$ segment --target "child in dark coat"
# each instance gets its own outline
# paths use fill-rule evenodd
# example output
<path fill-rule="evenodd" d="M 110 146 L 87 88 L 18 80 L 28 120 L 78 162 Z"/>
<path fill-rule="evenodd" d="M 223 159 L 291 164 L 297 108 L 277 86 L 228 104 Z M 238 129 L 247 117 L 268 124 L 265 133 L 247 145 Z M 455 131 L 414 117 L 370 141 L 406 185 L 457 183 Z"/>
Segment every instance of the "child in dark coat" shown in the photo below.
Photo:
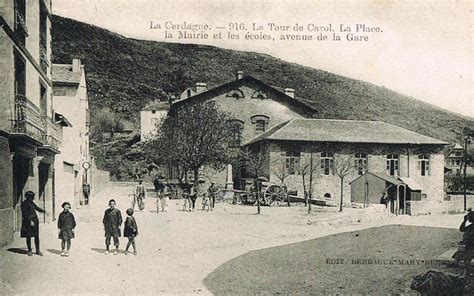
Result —
<path fill-rule="evenodd" d="M 127 256 L 130 245 L 132 245 L 134 251 L 133 255 L 137 255 L 135 240 L 135 237 L 138 236 L 138 229 L 136 221 L 134 217 L 133 216 L 134 211 L 132 208 L 128 208 L 126 212 L 128 216 L 126 219 L 124 229 L 124 236 L 128 238 L 128 243 L 125 250 L 125 256 L 126 254 Z"/>
<path fill-rule="evenodd" d="M 71 239 L 75 237 L 74 230 L 76 226 L 74 215 L 70 211 L 71 206 L 69 202 L 65 202 L 62 204 L 63 212 L 59 216 L 58 221 L 59 237 L 62 241 L 61 242 L 61 247 L 62 249 L 61 256 L 65 256 L 67 257 L 70 255 Z M 67 244 L 67 250 L 65 250 Z"/>
<path fill-rule="evenodd" d="M 118 255 L 119 242 L 119 238 L 121 235 L 120 227 L 123 221 L 121 215 L 121 211 L 115 207 L 116 203 L 114 199 L 109 200 L 109 209 L 106 210 L 104 214 L 103 223 L 105 232 L 106 242 L 105 240 L 106 248 L 105 254 L 109 254 L 109 247 L 111 242 L 111 238 L 113 238 L 115 247 L 114 255 Z"/>

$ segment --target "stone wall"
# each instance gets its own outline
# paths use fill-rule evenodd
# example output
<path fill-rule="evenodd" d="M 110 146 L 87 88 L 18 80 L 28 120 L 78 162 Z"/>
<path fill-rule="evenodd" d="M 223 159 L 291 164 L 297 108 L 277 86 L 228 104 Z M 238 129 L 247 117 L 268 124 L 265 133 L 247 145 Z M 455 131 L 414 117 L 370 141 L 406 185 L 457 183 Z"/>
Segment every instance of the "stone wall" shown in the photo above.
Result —
<path fill-rule="evenodd" d="M 89 174 L 88 178 L 90 178 L 91 194 L 91 196 L 95 195 L 108 186 L 109 186 L 110 182 L 110 174 L 108 171 L 98 170 L 94 160 L 92 160 L 91 163 L 91 167 L 89 170 Z"/>
<path fill-rule="evenodd" d="M 464 212 L 464 195 L 450 195 L 448 194 L 444 200 L 440 201 L 427 200 L 423 201 L 411 201 L 411 209 L 412 215 L 425 215 L 430 214 L 453 213 L 460 213 Z M 474 209 L 474 195 L 467 195 L 467 209 L 471 208 Z"/>
<path fill-rule="evenodd" d="M 13 191 L 12 184 L 13 186 L 12 173 L 12 164 L 10 158 L 10 153 L 8 140 L 4 137 L 0 137 L 0 246 L 4 246 L 13 240 L 14 227 L 13 225 L 14 221 L 13 212 Z"/>
<path fill-rule="evenodd" d="M 267 129 L 282 122 L 295 118 L 301 118 L 303 116 L 293 110 L 288 106 L 270 97 L 270 94 L 266 99 L 258 98 L 252 98 L 252 95 L 257 91 L 257 87 L 245 86 L 238 87 L 244 93 L 244 98 L 228 97 L 226 93 L 218 96 L 214 99 L 219 109 L 229 112 L 237 119 L 242 120 L 244 123 L 242 134 L 242 142 L 246 142 L 261 133 L 255 130 L 255 124 L 252 124 L 251 119 L 254 116 L 259 115 L 263 115 L 269 118 Z"/>
<path fill-rule="evenodd" d="M 296 149 L 301 152 L 300 161 L 300 166 L 310 162 L 311 152 L 313 150 L 313 161 L 316 168 L 314 175 L 314 194 L 313 198 L 323 198 L 325 194 L 329 194 L 336 203 L 340 203 L 340 195 L 341 189 L 340 178 L 335 174 L 322 176 L 320 166 L 321 152 L 334 152 L 334 158 L 341 157 L 346 157 L 350 154 L 361 152 L 368 154 L 368 171 L 376 173 L 386 174 L 386 154 L 400 154 L 399 167 L 399 175 L 402 177 L 409 177 L 413 179 L 423 188 L 422 193 L 426 195 L 425 201 L 442 201 L 444 197 L 444 155 L 441 147 L 434 148 L 421 146 L 417 147 L 408 147 L 393 145 L 371 144 L 364 145 L 360 144 L 345 144 L 329 145 L 325 143 L 296 143 L 273 142 L 270 144 L 270 162 L 272 166 L 269 173 L 271 182 L 281 183 L 275 173 L 275 164 L 280 165 L 285 160 L 285 156 L 283 152 Z M 343 186 L 344 198 L 343 205 L 348 206 L 351 202 L 351 193 L 350 182 L 359 177 L 358 173 L 354 170 L 344 178 Z M 288 177 L 285 182 L 289 190 L 298 190 L 298 195 L 303 196 L 303 182 L 301 174 L 297 173 Z M 417 167 L 418 157 L 419 153 L 426 153 L 430 154 L 430 173 L 426 176 L 421 176 Z M 307 174 L 305 183 L 308 189 L 309 183 L 309 176 Z"/>

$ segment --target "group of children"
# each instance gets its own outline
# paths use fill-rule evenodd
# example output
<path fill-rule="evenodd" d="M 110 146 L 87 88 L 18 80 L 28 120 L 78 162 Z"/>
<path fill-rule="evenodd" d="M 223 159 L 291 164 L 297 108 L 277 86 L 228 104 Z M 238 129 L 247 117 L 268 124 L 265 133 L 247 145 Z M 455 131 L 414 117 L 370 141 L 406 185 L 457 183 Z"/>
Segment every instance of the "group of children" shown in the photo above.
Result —
<path fill-rule="evenodd" d="M 123 222 L 121 212 L 116 206 L 116 201 L 112 199 L 108 203 L 109 207 L 104 214 L 103 221 L 105 236 L 106 254 L 110 254 L 110 246 L 112 239 L 115 247 L 113 254 L 118 255 L 119 239 L 121 235 L 120 227 Z M 75 216 L 70 212 L 71 206 L 69 202 L 62 203 L 63 212 L 59 215 L 58 222 L 59 233 L 58 238 L 61 239 L 61 256 L 67 257 L 70 255 L 71 241 L 75 236 L 74 232 L 76 225 Z M 131 245 L 133 248 L 133 254 L 137 256 L 135 238 L 138 234 L 138 227 L 135 218 L 133 217 L 134 211 L 133 207 L 126 210 L 127 216 L 124 225 L 124 237 L 128 237 L 128 242 L 124 253 L 127 255 Z M 183 211 L 191 211 L 195 209 L 197 195 L 193 184 L 185 183 L 182 187 L 184 202 Z M 208 211 L 213 209 L 215 205 L 215 199 L 219 190 L 212 182 L 208 191 L 202 194 L 202 209 Z M 159 200 L 166 198 L 169 194 L 166 185 L 162 188 L 155 183 L 155 187 L 159 187 L 157 190 Z M 141 181 L 136 191 L 138 192 L 140 187 L 141 198 L 144 198 L 145 191 Z M 162 205 L 162 211 L 166 211 L 163 203 Z"/>
<path fill-rule="evenodd" d="M 109 208 L 104 212 L 103 222 L 105 235 L 106 255 L 110 253 L 110 246 L 112 238 L 115 248 L 113 254 L 117 256 L 119 247 L 119 238 L 121 235 L 120 227 L 123 221 L 122 218 L 121 211 L 116 208 L 116 201 L 112 199 L 108 202 Z M 74 232 L 76 225 L 74 215 L 70 212 L 71 206 L 69 202 L 65 202 L 62 204 L 63 212 L 59 215 L 58 224 L 59 233 L 58 238 L 61 239 L 61 255 L 66 257 L 70 256 L 71 240 L 75 236 Z M 135 237 L 138 236 L 138 227 L 135 218 L 133 217 L 134 211 L 131 207 L 126 211 L 127 215 L 124 226 L 124 237 L 128 237 L 128 242 L 124 254 L 127 255 L 131 245 L 133 248 L 133 254 L 137 256 Z"/>

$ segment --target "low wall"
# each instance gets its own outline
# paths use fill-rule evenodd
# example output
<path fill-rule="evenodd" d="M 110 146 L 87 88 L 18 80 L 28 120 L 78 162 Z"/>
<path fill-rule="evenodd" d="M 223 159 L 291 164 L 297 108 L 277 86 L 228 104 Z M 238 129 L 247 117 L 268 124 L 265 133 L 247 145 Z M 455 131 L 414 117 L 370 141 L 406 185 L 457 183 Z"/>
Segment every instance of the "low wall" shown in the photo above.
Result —
<path fill-rule="evenodd" d="M 459 213 L 464 212 L 464 196 L 457 194 L 447 194 L 446 198 L 442 201 L 411 201 L 411 215 L 426 215 L 430 214 L 453 213 Z M 474 195 L 467 195 L 467 208 L 474 208 Z"/>
<path fill-rule="evenodd" d="M 107 171 L 99 170 L 95 164 L 95 161 L 92 161 L 92 166 L 89 172 L 91 180 L 90 181 L 91 195 L 94 195 L 98 193 L 105 188 L 110 185 L 110 173 Z"/>

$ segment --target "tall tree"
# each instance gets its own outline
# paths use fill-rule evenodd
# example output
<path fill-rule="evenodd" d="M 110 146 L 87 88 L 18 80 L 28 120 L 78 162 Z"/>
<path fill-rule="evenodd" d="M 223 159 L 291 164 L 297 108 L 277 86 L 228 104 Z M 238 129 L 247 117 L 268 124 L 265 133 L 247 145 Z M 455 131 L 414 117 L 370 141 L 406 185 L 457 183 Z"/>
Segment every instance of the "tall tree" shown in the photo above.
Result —
<path fill-rule="evenodd" d="M 170 111 L 168 115 L 158 126 L 157 134 L 148 141 L 147 153 L 157 165 L 174 166 L 178 167 L 183 174 L 189 170 L 193 171 L 196 188 L 198 191 L 199 169 L 206 165 L 219 170 L 223 169 L 224 164 L 228 163 L 231 159 L 232 155 L 232 118 L 231 114 L 218 109 L 214 101 L 207 101 L 187 106 L 181 107 Z"/>
<path fill-rule="evenodd" d="M 305 203 L 308 207 L 308 214 L 311 213 L 311 201 L 313 194 L 314 188 L 318 180 L 320 163 L 319 161 L 313 153 L 314 149 L 312 147 L 309 157 L 302 158 L 300 162 L 300 174 L 302 178 L 305 198 Z M 309 185 L 306 184 L 307 179 L 305 178 L 309 178 Z M 309 186 L 309 191 L 308 189 Z"/>
<path fill-rule="evenodd" d="M 355 170 L 354 163 L 354 156 L 351 154 L 337 154 L 339 155 L 334 155 L 334 173 L 339 177 L 340 181 L 340 211 L 341 213 L 343 209 L 343 205 L 344 185 L 343 187 L 344 179 L 345 177 L 350 174 Z"/>

